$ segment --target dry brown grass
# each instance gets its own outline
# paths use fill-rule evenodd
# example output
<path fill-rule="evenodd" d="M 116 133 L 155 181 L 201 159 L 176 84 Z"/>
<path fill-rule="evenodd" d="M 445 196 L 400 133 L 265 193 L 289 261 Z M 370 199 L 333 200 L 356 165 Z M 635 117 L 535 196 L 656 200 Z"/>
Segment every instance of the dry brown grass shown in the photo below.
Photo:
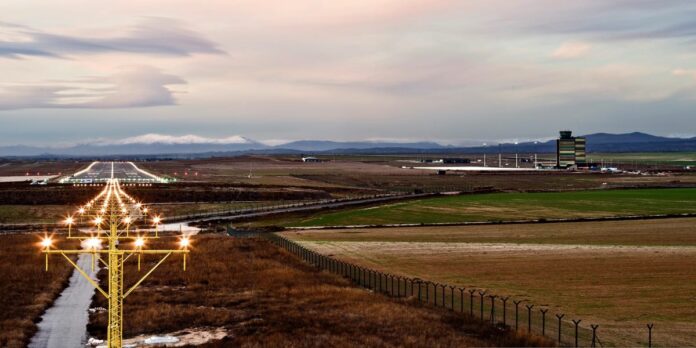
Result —
<path fill-rule="evenodd" d="M 408 190 L 420 189 L 431 190 L 482 187 L 491 187 L 501 190 L 560 190 L 598 188 L 606 182 L 615 187 L 635 186 L 668 185 L 678 182 L 693 185 L 696 181 L 696 175 L 652 176 L 620 176 L 609 174 L 577 174 L 558 172 L 530 173 L 476 173 L 437 175 L 431 171 L 402 169 L 401 166 L 410 164 L 396 161 L 400 159 L 414 159 L 422 156 L 340 156 L 328 158 L 329 162 L 319 163 L 301 163 L 298 156 L 243 156 L 245 157 L 145 162 L 138 165 L 161 174 L 172 175 L 176 172 L 179 178 L 189 181 L 202 181 L 225 182 L 271 185 L 282 185 L 328 189 L 337 188 Z M 193 177 L 180 175 L 186 170 L 200 175 Z M 247 177 L 251 168 L 253 174 L 252 178 Z"/>
<path fill-rule="evenodd" d="M 611 245 L 656 246 L 696 246 L 696 234 L 694 230 L 696 218 L 672 218 L 670 219 L 657 219 L 614 221 L 575 222 L 512 224 L 473 225 L 465 226 L 429 226 L 419 227 L 336 229 L 314 230 L 294 230 L 283 232 L 286 236 L 298 241 L 327 241 L 338 242 L 342 241 L 365 242 L 436 242 L 459 243 L 523 243 L 556 244 Z"/>
<path fill-rule="evenodd" d="M 69 161 L 52 161 L 44 160 L 40 161 L 26 160 L 18 160 L 16 161 L 8 161 L 0 163 L 0 176 L 21 176 L 29 173 L 29 175 L 37 175 L 38 172 L 41 175 L 56 175 L 59 173 L 66 174 L 75 172 L 87 166 L 91 162 Z"/>
<path fill-rule="evenodd" d="M 405 346 L 453 347 L 507 345 L 548 345 L 543 339 L 520 336 L 445 312 L 422 307 L 409 301 L 397 302 L 350 285 L 347 281 L 331 274 L 317 271 L 290 254 L 262 240 L 238 239 L 217 235 L 203 235 L 196 238 L 190 268 L 187 272 L 182 272 L 180 262 L 169 261 L 125 301 L 125 331 L 127 338 L 142 333 L 164 333 L 192 327 L 225 327 L 232 337 L 222 342 L 211 343 L 209 347 L 245 346 L 249 347 L 264 346 L 304 347 L 333 346 L 339 347 L 358 346 L 384 347 Z M 107 316 L 103 313 L 93 317 L 90 326 L 91 333 L 102 336 Z M 128 282 L 134 282 L 135 267 L 130 263 L 126 268 L 130 276 Z M 100 298 L 97 305 L 106 305 Z"/>
<path fill-rule="evenodd" d="M 67 262 L 53 258 L 48 272 L 44 272 L 44 257 L 39 251 L 37 244 L 39 238 L 34 234 L 14 234 L 0 235 L 0 347 L 24 347 L 27 343 L 37 328 L 35 324 L 43 313 L 51 304 L 67 284 L 72 268 Z"/>
<path fill-rule="evenodd" d="M 61 216 L 65 216 L 70 210 L 72 207 L 64 205 L 0 205 L 0 223 L 12 224 L 15 223 L 54 223 L 58 222 Z"/>
<path fill-rule="evenodd" d="M 696 291 L 696 254 L 693 219 L 668 219 L 662 220 L 556 224 L 445 227 L 376 229 L 373 235 L 370 229 L 289 233 L 289 237 L 300 239 L 304 245 L 324 254 L 386 272 L 472 288 L 485 288 L 499 295 L 508 295 L 565 313 L 570 317 L 583 319 L 583 323 L 600 323 L 600 336 L 604 342 L 612 342 L 621 346 L 645 345 L 647 338 L 646 324 L 653 321 L 656 327 L 654 340 L 662 346 L 694 346 L 693 333 L 696 328 L 696 314 L 692 305 Z"/>

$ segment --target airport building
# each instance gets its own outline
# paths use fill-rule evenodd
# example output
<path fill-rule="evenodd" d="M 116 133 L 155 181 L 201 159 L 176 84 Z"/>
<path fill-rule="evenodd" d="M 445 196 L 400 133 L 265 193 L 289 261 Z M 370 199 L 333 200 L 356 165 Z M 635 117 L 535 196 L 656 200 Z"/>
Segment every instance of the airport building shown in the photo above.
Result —
<path fill-rule="evenodd" d="M 557 141 L 557 167 L 560 168 L 583 167 L 587 167 L 586 154 L 586 138 L 582 137 L 573 137 L 571 131 L 560 131 L 560 137 Z"/>

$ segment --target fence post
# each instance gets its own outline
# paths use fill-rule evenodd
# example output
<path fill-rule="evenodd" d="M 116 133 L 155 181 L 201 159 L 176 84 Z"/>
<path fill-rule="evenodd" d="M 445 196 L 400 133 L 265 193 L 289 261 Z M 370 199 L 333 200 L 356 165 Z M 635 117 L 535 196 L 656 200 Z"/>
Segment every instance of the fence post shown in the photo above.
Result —
<path fill-rule="evenodd" d="M 540 311 L 542 314 L 542 335 L 545 336 L 545 318 L 546 314 L 548 311 L 548 309 L 540 309 Z"/>
<path fill-rule="evenodd" d="M 439 285 L 439 283 L 435 283 L 437 282 L 433 283 L 434 288 L 433 292 L 434 296 L 434 306 L 437 307 L 437 292 Z"/>
<path fill-rule="evenodd" d="M 454 311 L 454 297 L 455 299 L 454 292 L 455 286 L 449 286 L 451 290 L 451 310 Z"/>
<path fill-rule="evenodd" d="M 599 326 L 600 325 L 590 325 L 592 329 L 592 340 L 591 347 L 596 347 L 596 343 L 598 339 L 596 333 L 596 331 Z"/>
<path fill-rule="evenodd" d="M 479 291 L 480 299 L 480 320 L 483 321 L 484 319 L 484 297 L 487 292 L 488 291 L 482 291 L 484 292 Z"/>
<path fill-rule="evenodd" d="M 503 326 L 506 326 L 506 304 L 509 298 L 509 296 L 505 296 L 507 297 L 501 297 L 501 301 L 503 304 Z"/>
<path fill-rule="evenodd" d="M 491 300 L 491 316 L 490 314 L 492 324 L 495 324 L 495 299 L 499 296 L 495 295 L 489 295 L 489 297 Z"/>
<path fill-rule="evenodd" d="M 473 289 L 471 290 L 469 290 L 470 296 L 470 316 L 473 317 L 474 297 L 474 293 L 477 291 Z"/>
<path fill-rule="evenodd" d="M 430 282 L 428 281 L 425 282 L 426 288 L 426 303 L 429 304 L 429 286 Z"/>
<path fill-rule="evenodd" d="M 447 285 L 443 284 L 442 285 L 442 307 L 445 308 L 446 308 L 446 295 L 445 293 Z"/>
<path fill-rule="evenodd" d="M 523 300 L 515 301 L 513 299 L 513 303 L 515 304 L 515 330 L 518 331 L 519 329 L 519 305 L 522 301 Z"/>
<path fill-rule="evenodd" d="M 579 323 L 583 320 L 572 320 L 575 326 L 575 347 L 578 347 L 578 327 Z"/>
<path fill-rule="evenodd" d="M 460 313 L 463 313 L 464 309 L 463 310 L 464 298 L 464 292 L 465 288 L 459 288 L 460 292 Z"/>
<path fill-rule="evenodd" d="M 420 304 L 422 302 L 421 297 L 421 290 L 422 286 L 421 284 L 423 283 L 419 280 L 417 281 L 418 287 L 418 299 Z"/>
<path fill-rule="evenodd" d="M 531 333 L 531 326 L 532 308 L 535 306 L 533 305 L 525 305 L 528 311 L 528 333 Z"/>
<path fill-rule="evenodd" d="M 651 348 L 652 346 L 652 331 L 654 324 L 652 323 L 648 324 L 647 323 L 648 333 L 648 348 Z"/>
<path fill-rule="evenodd" d="M 561 331 L 562 325 L 562 319 L 564 316 L 564 314 L 558 314 L 554 315 L 558 318 L 558 342 L 560 347 L 561 341 L 562 343 L 562 329 Z"/>
<path fill-rule="evenodd" d="M 388 276 L 390 280 L 389 283 L 389 288 L 387 291 L 391 297 L 394 297 L 394 280 L 395 276 L 391 274 L 388 275 Z"/>

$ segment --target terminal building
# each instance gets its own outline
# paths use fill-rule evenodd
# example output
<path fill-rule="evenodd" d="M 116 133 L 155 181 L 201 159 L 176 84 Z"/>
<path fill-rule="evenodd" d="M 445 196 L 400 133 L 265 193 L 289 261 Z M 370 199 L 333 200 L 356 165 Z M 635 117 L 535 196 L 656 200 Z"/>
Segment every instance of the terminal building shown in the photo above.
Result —
<path fill-rule="evenodd" d="M 586 137 L 573 137 L 571 131 L 560 131 L 560 137 L 557 141 L 557 168 L 587 167 L 586 152 Z"/>

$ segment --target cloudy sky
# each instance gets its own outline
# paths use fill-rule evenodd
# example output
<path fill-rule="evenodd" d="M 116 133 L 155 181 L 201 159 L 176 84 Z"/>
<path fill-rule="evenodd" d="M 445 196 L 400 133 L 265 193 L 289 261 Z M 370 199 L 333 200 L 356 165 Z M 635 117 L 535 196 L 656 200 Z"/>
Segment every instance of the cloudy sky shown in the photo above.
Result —
<path fill-rule="evenodd" d="M 551 0 L 353 0 L 349 1 L 191 0 L 103 1 L 85 0 L 2 0 L 0 10 L 0 144 L 69 144 L 92 140 L 117 141 L 124 139 L 212 139 L 219 142 L 238 141 L 243 136 L 271 143 L 297 139 L 372 140 L 433 140 L 456 145 L 483 141 L 549 138 L 565 127 L 580 133 L 643 131 L 661 135 L 696 136 L 696 1 L 604 0 L 563 1 Z"/>

